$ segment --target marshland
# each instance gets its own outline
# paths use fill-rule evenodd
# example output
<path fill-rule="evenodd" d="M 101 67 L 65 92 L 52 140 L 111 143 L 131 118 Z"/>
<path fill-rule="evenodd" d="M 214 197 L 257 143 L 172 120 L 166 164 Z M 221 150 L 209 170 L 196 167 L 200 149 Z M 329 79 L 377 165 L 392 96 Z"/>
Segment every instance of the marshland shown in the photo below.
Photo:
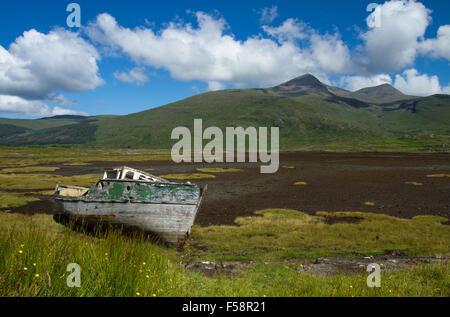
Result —
<path fill-rule="evenodd" d="M 450 187 L 450 165 L 447 153 L 381 153 L 284 152 L 280 154 L 280 170 L 274 174 L 260 174 L 258 164 L 246 163 L 211 164 L 193 163 L 174 164 L 167 151 L 149 150 L 113 150 L 81 148 L 9 148 L 1 148 L 0 199 L 0 296 L 258 296 L 449 296 L 450 210 L 448 195 Z M 114 228 L 90 229 L 70 224 L 63 225 L 54 220 L 55 209 L 50 198 L 57 182 L 89 187 L 102 176 L 103 168 L 123 165 L 132 166 L 174 180 L 208 185 L 208 192 L 200 210 L 188 241 L 182 250 L 165 244 L 156 237 Z M 369 263 L 381 264 L 381 288 L 369 288 L 366 283 L 368 274 L 366 268 Z M 69 288 L 65 282 L 69 274 L 66 269 L 71 262 L 81 266 L 81 287 Z M 414 187 L 413 182 L 423 184 Z"/>

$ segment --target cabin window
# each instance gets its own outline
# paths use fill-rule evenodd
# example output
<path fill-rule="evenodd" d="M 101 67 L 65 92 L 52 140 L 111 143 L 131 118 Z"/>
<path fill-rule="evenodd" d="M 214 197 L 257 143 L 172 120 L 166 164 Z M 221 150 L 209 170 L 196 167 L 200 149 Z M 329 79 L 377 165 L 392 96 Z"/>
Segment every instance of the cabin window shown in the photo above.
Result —
<path fill-rule="evenodd" d="M 125 179 L 131 179 L 132 181 L 134 174 L 133 172 L 127 172 L 124 178 Z"/>
<path fill-rule="evenodd" d="M 106 178 L 111 179 L 116 179 L 117 177 L 117 171 L 106 171 Z"/>

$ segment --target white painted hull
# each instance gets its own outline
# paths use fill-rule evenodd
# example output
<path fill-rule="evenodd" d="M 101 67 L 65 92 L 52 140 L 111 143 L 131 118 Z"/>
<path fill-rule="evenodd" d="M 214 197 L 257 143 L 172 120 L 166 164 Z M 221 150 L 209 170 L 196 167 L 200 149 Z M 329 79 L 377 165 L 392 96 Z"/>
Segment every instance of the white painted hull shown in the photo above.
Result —
<path fill-rule="evenodd" d="M 168 242 L 174 244 L 183 244 L 189 235 L 198 209 L 198 205 L 164 204 L 143 203 L 129 202 L 98 202 L 70 201 L 58 200 L 58 202 L 66 214 L 76 216 L 85 220 L 89 223 L 97 223 L 99 222 L 122 225 L 158 235 Z"/>

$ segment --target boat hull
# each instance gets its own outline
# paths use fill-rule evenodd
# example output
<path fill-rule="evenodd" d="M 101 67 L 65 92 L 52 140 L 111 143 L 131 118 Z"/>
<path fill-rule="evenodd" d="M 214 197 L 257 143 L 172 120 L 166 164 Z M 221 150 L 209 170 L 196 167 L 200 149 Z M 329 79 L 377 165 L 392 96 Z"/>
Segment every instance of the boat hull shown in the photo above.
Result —
<path fill-rule="evenodd" d="M 166 204 L 162 204 L 122 202 L 97 202 L 69 201 L 59 200 L 58 203 L 63 210 L 68 215 L 75 216 L 89 224 L 95 224 L 102 223 L 120 225 L 131 228 L 158 235 L 166 241 L 172 244 L 183 245 L 189 235 L 198 209 L 196 205 Z"/>
<path fill-rule="evenodd" d="M 162 183 L 135 181 L 102 180 L 90 188 L 85 195 L 77 197 L 67 197 L 56 194 L 60 192 L 57 187 L 55 194 L 55 201 L 65 214 L 82 220 L 88 224 L 104 224 L 121 225 L 127 228 L 136 229 L 159 236 L 168 243 L 182 246 L 188 238 L 206 189 L 190 184 Z"/>

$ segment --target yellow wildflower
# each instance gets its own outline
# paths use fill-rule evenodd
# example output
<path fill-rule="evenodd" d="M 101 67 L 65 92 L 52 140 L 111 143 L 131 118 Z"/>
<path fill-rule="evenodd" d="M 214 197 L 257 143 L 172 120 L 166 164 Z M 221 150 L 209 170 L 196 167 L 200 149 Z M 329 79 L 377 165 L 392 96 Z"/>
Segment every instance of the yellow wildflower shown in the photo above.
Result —
<path fill-rule="evenodd" d="M 26 267 L 24 267 L 24 271 L 27 271 L 29 269 Z"/>
<path fill-rule="evenodd" d="M 136 292 L 136 295 L 139 296 L 141 295 L 140 292 Z"/>
<path fill-rule="evenodd" d="M 36 278 L 40 276 L 39 275 L 37 272 L 35 275 Z"/>

